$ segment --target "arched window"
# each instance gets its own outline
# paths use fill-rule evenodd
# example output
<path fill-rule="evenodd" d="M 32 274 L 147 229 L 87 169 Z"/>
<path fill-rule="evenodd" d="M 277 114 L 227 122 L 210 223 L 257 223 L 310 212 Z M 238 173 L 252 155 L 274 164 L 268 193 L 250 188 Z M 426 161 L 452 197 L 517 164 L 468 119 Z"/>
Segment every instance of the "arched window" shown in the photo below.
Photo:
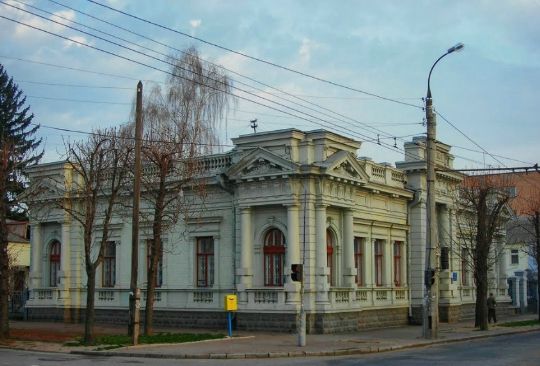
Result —
<path fill-rule="evenodd" d="M 335 286 L 334 279 L 334 257 L 333 259 L 335 243 L 334 236 L 334 235 L 330 229 L 327 229 L 326 234 L 327 257 L 327 266 L 329 269 L 329 278 L 328 278 L 330 286 Z"/>
<path fill-rule="evenodd" d="M 57 287 L 59 283 L 59 278 L 58 278 L 60 270 L 61 245 L 61 243 L 57 241 L 53 241 L 50 246 L 49 265 L 49 271 L 50 269 L 49 278 L 49 287 Z"/>
<path fill-rule="evenodd" d="M 285 238 L 282 232 L 278 229 L 269 229 L 264 238 L 264 282 L 265 286 L 283 286 L 283 271 L 285 256 Z"/>

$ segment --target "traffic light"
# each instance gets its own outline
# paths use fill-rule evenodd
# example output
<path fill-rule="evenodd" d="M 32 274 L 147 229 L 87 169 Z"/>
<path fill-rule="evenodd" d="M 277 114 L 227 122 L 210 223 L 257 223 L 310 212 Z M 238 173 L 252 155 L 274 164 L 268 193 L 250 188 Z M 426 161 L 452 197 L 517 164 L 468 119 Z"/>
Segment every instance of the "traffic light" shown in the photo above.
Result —
<path fill-rule="evenodd" d="M 291 277 L 292 281 L 298 282 L 302 282 L 303 280 L 303 265 L 301 264 L 292 264 L 291 267 Z"/>
<path fill-rule="evenodd" d="M 431 287 L 435 282 L 435 269 L 431 268 L 430 268 L 425 271 L 425 283 L 427 287 Z"/>

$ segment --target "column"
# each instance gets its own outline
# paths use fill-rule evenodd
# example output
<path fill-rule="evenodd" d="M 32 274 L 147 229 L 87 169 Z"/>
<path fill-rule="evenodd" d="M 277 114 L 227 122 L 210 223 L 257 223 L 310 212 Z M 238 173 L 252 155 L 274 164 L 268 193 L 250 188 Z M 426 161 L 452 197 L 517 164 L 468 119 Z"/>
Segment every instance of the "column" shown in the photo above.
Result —
<path fill-rule="evenodd" d="M 71 258 L 70 247 L 70 223 L 63 223 L 61 227 L 61 245 L 60 268 L 60 272 L 59 276 L 60 280 L 60 283 L 58 287 L 64 290 L 68 290 L 70 286 L 70 262 Z"/>
<path fill-rule="evenodd" d="M 300 290 L 300 283 L 292 281 L 290 276 L 292 264 L 298 264 L 302 263 L 299 230 L 299 215 L 298 217 L 299 209 L 297 205 L 289 205 L 287 208 L 287 230 L 286 253 L 286 262 L 285 266 L 286 282 L 284 288 L 287 293 L 287 302 L 295 302 L 299 301 L 298 291 Z"/>
<path fill-rule="evenodd" d="M 221 260 L 220 260 L 222 253 L 221 254 L 220 237 L 218 234 L 213 237 L 214 249 L 213 247 L 214 253 L 214 274 L 213 272 L 214 280 L 214 289 L 218 290 L 222 288 L 223 284 L 224 277 L 221 273 Z M 196 263 L 193 259 L 190 263 Z"/>
<path fill-rule="evenodd" d="M 527 292 L 528 288 L 528 284 L 527 273 L 525 272 L 523 273 L 522 284 L 522 289 L 523 289 L 521 301 L 521 308 L 523 313 L 525 313 L 527 312 L 528 304 Z"/>
<path fill-rule="evenodd" d="M 328 281 L 329 269 L 327 266 L 326 232 L 326 205 L 317 205 L 315 210 L 316 238 L 316 269 L 315 273 L 316 277 L 316 288 L 317 292 L 316 297 L 316 302 L 328 302 L 328 294 L 329 286 Z"/>
<path fill-rule="evenodd" d="M 520 309 L 521 309 L 520 300 L 520 278 L 516 276 L 517 277 L 513 277 L 514 287 L 513 285 L 514 302 L 514 306 Z"/>
<path fill-rule="evenodd" d="M 356 282 L 355 280 L 356 272 L 354 256 L 354 243 L 353 220 L 353 209 L 345 209 L 343 217 L 344 219 L 343 226 L 344 230 L 343 235 L 344 272 L 344 287 L 356 287 Z"/>
<path fill-rule="evenodd" d="M 71 297 L 70 291 L 71 283 L 71 257 L 70 226 L 70 222 L 64 222 L 61 226 L 61 245 L 60 268 L 58 291 L 58 303 L 63 306 L 64 314 L 64 322 L 68 322 L 72 320 Z"/>
<path fill-rule="evenodd" d="M 42 287 L 42 267 L 43 269 L 42 259 L 43 245 L 41 237 L 41 228 L 40 224 L 36 223 L 31 225 L 31 257 L 30 280 L 30 285 L 31 289 Z"/>
<path fill-rule="evenodd" d="M 504 246 L 504 242 L 501 241 L 499 244 L 500 246 L 499 250 L 501 254 L 499 256 L 499 288 L 503 288 L 506 289 L 508 288 L 507 277 L 507 250 L 505 250 Z"/>
<path fill-rule="evenodd" d="M 439 255 L 437 263 L 437 267 L 440 268 L 439 277 L 439 288 L 440 302 L 448 302 L 452 301 L 453 290 L 457 289 L 456 285 L 452 283 L 452 268 L 451 259 L 452 255 L 451 250 L 451 214 L 447 205 L 438 206 L 438 236 L 440 245 Z M 448 268 L 442 268 L 442 260 L 446 260 L 448 264 Z M 446 247 L 446 251 L 442 250 Z"/>
<path fill-rule="evenodd" d="M 372 237 L 371 231 L 370 233 L 364 242 L 364 261 L 365 265 L 364 274 L 364 287 L 372 287 L 374 284 L 374 240 Z"/>
<path fill-rule="evenodd" d="M 393 261 L 394 263 L 393 248 L 394 241 L 390 239 L 389 235 L 385 241 L 384 239 L 383 250 L 383 287 L 393 287 L 394 277 L 393 279 L 394 268 Z"/>
<path fill-rule="evenodd" d="M 245 207 L 240 209 L 241 233 L 241 245 L 240 268 L 237 269 L 237 274 L 240 278 L 239 284 L 237 286 L 237 290 L 239 291 L 240 301 L 247 302 L 247 294 L 245 291 L 252 287 L 252 275 L 253 247 L 252 236 L 253 238 L 252 229 L 252 212 L 250 207 Z"/>

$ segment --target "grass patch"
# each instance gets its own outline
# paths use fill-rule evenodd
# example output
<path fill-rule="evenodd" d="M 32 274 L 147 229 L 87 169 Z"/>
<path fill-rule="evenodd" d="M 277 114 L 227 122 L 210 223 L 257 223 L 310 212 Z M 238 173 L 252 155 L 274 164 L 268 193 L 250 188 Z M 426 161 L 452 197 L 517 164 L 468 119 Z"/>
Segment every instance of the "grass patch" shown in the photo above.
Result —
<path fill-rule="evenodd" d="M 529 320 L 510 322 L 500 324 L 500 326 L 507 327 L 516 327 L 531 326 L 540 325 L 540 321 L 535 319 L 533 320 Z"/>
<path fill-rule="evenodd" d="M 149 344 L 172 343 L 182 343 L 199 341 L 216 339 L 220 339 L 226 337 L 222 334 L 215 334 L 203 333 L 199 334 L 185 333 L 159 333 L 149 336 L 140 335 L 139 339 L 139 344 Z M 131 345 L 131 337 L 126 335 L 106 335 L 96 337 L 94 344 L 96 346 L 104 346 L 99 349 L 111 349 Z M 83 345 L 81 340 L 66 343 L 67 346 L 78 346 Z"/>

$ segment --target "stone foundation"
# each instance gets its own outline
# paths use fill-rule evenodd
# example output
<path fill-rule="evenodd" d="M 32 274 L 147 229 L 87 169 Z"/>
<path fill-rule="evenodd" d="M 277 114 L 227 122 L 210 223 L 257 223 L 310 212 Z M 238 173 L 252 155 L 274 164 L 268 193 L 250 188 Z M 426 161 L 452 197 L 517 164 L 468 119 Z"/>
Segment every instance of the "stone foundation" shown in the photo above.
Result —
<path fill-rule="evenodd" d="M 351 312 L 316 314 L 308 314 L 306 321 L 308 333 L 341 333 L 354 332 L 363 329 L 368 329 L 394 327 L 407 324 L 408 308 L 403 308 L 377 309 Z"/>
<path fill-rule="evenodd" d="M 474 320 L 475 316 L 475 303 L 469 303 L 471 304 L 453 305 L 446 305 L 448 304 L 439 305 L 439 321 L 445 323 L 454 323 L 467 320 Z M 507 317 L 515 314 L 515 310 L 511 305 L 511 303 L 499 303 L 497 309 L 497 317 Z M 410 320 L 410 324 L 421 325 L 422 323 L 422 306 L 417 306 L 412 308 L 412 316 Z"/>
<path fill-rule="evenodd" d="M 440 322 L 451 323 L 459 322 L 460 321 L 474 319 L 475 315 L 475 304 L 452 305 L 448 305 L 444 304 L 439 306 L 439 318 Z"/>
<path fill-rule="evenodd" d="M 408 324 L 408 308 L 395 308 L 333 313 L 306 314 L 306 324 L 307 332 L 321 334 L 353 332 L 362 329 L 383 328 L 404 325 Z M 154 325 L 158 327 L 175 328 L 196 328 L 225 330 L 227 322 L 225 312 L 206 312 L 163 310 L 155 310 L 154 315 Z M 262 331 L 285 332 L 291 333 L 296 331 L 296 314 L 286 313 L 257 313 L 237 312 L 233 321 L 235 329 L 255 331 Z M 71 309 L 65 312 L 63 308 L 28 308 L 28 320 L 68 322 L 84 322 L 85 314 L 84 309 Z M 128 310 L 96 309 L 95 314 L 96 323 L 103 324 L 128 325 Z M 144 311 L 141 311 L 141 323 L 144 319 Z M 73 316 L 66 318 L 66 313 Z"/>

